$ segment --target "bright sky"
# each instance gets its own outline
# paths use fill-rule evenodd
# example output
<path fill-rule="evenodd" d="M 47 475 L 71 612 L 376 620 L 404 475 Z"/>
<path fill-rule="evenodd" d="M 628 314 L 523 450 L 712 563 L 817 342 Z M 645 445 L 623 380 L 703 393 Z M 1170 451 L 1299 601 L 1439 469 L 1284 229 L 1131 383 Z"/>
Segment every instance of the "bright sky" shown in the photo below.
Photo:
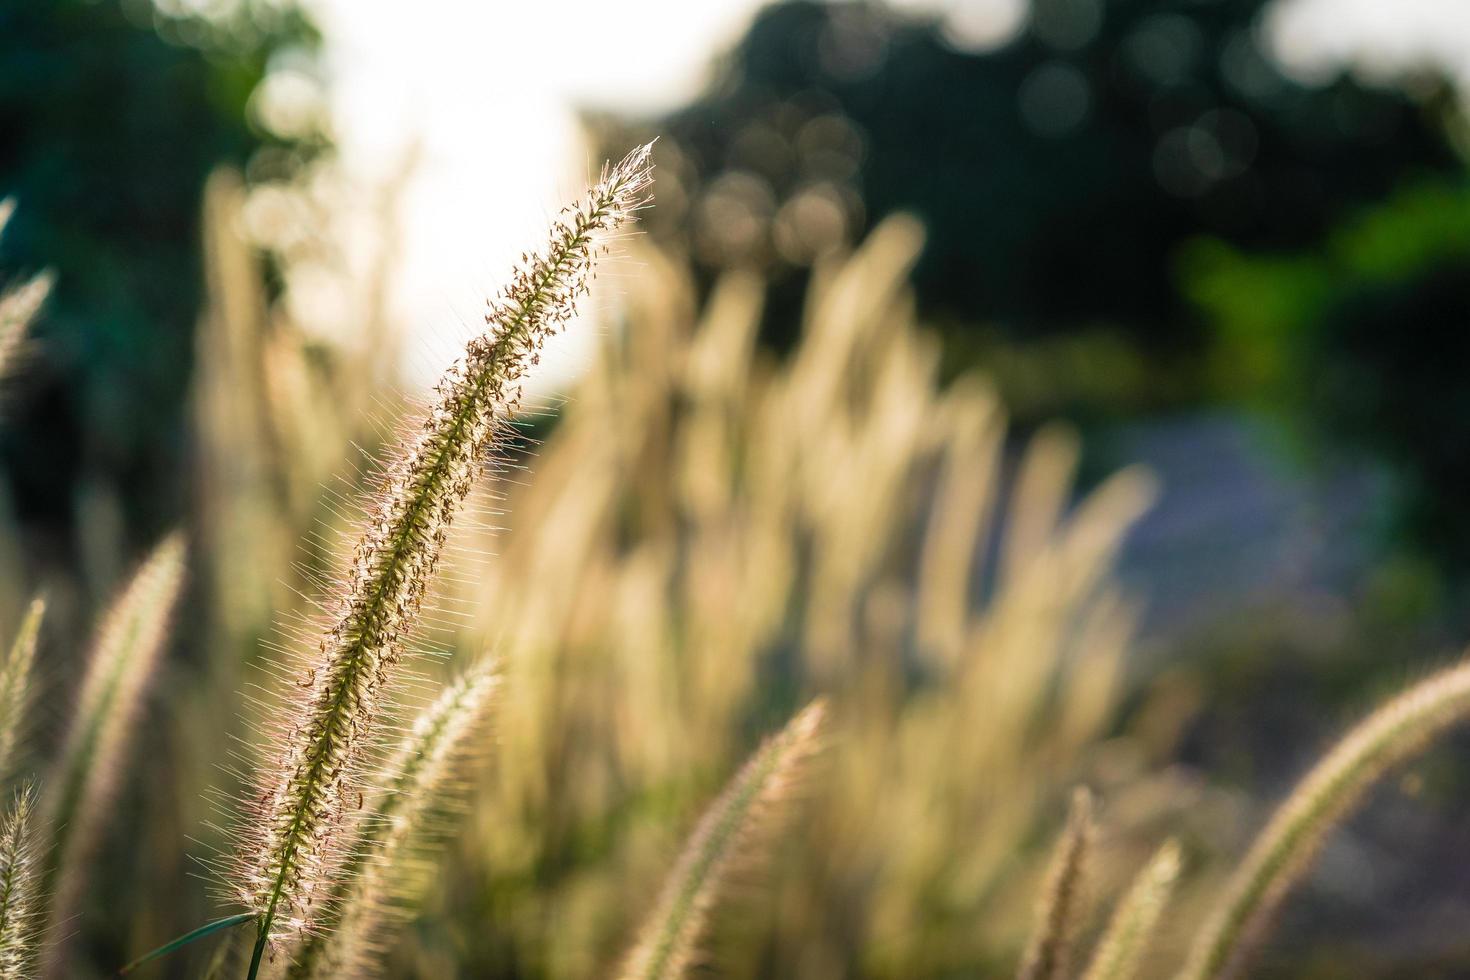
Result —
<path fill-rule="evenodd" d="M 321 0 L 319 16 L 326 36 L 334 116 L 345 166 L 369 185 L 394 166 L 409 143 L 418 139 L 423 156 L 404 205 L 404 258 L 391 299 L 397 316 L 417 329 L 407 368 L 420 380 L 436 376 L 463 342 L 463 323 L 473 323 L 519 252 L 540 242 L 549 217 L 581 189 L 601 164 L 581 141 L 575 114 L 579 105 L 651 111 L 676 105 L 698 87 L 712 53 L 737 39 L 755 7 L 753 0 L 669 0 L 464 2 L 460 0 L 419 0 L 411 6 L 355 0 Z M 560 358 L 547 358 L 545 374 L 574 369 L 586 340 L 564 344 Z"/>
<path fill-rule="evenodd" d="M 1285 0 L 1279 4 L 1270 22 L 1275 51 L 1282 60 L 1311 72 L 1329 71 L 1346 62 L 1369 76 L 1388 77 L 1426 63 L 1439 67 L 1458 79 L 1464 91 L 1470 92 L 1470 4 L 1463 0 Z"/>
<path fill-rule="evenodd" d="M 413 328 L 408 371 L 411 379 L 431 379 L 452 358 L 483 305 L 519 251 L 537 244 L 547 220 L 599 165 L 580 141 L 574 112 L 579 105 L 650 111 L 677 106 L 697 88 L 712 55 L 737 40 L 760 0 L 417 0 L 411 5 L 375 0 L 314 0 L 326 38 L 335 125 L 345 166 L 368 186 L 393 167 L 412 140 L 420 141 L 423 158 L 404 204 L 403 259 L 390 292 L 394 315 Z M 1470 82 L 1470 0 L 1283 0 L 1272 17 L 1273 36 L 1280 55 L 1306 72 L 1351 60 L 1388 72 L 1428 57 Z M 953 35 L 979 43 L 1005 38 L 1024 18 L 1025 0 L 903 0 L 903 5 L 947 9 Z M 585 327 L 546 368 L 552 375 L 574 370 L 585 350 Z"/>

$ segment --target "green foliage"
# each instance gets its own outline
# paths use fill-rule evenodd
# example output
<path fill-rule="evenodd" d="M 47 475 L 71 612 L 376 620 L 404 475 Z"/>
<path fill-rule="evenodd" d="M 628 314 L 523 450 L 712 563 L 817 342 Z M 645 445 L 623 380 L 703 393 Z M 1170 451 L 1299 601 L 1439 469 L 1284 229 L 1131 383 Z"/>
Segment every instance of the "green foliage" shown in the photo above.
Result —
<path fill-rule="evenodd" d="M 1181 256 L 1181 279 L 1191 300 L 1206 314 L 1214 332 L 1213 385 L 1222 396 L 1272 411 L 1291 424 L 1303 448 L 1321 460 L 1342 444 L 1387 460 L 1396 470 L 1405 502 L 1399 524 L 1410 532 L 1410 540 L 1440 560 L 1462 568 L 1470 555 L 1470 518 L 1459 504 L 1470 489 L 1470 391 L 1461 366 L 1470 354 L 1470 287 L 1470 186 L 1460 180 L 1410 183 L 1379 204 L 1346 217 L 1309 251 L 1251 252 L 1214 240 L 1198 240 Z"/>
<path fill-rule="evenodd" d="M 71 529 L 74 489 L 84 480 L 105 476 L 121 495 L 133 547 L 140 547 L 170 523 L 181 498 L 181 415 L 203 282 L 198 259 L 198 205 L 206 174 L 224 160 L 244 166 L 269 147 L 277 168 L 314 151 L 312 145 L 278 140 L 249 122 L 247 104 L 273 58 L 289 50 L 309 55 L 317 42 L 315 29 L 295 6 L 243 0 L 223 5 L 216 19 L 161 14 L 147 0 L 2 0 L 0 9 L 0 193 L 23 201 L 0 242 L 0 259 L 7 270 L 65 269 L 65 284 L 37 328 L 45 357 L 27 377 L 28 394 L 0 438 L 0 455 L 22 518 L 64 539 Z"/>

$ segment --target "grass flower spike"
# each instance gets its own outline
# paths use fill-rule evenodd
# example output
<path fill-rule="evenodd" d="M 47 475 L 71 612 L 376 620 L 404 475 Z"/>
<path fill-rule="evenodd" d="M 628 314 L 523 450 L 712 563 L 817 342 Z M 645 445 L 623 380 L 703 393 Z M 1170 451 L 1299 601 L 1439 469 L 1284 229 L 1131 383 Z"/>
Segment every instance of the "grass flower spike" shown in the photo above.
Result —
<path fill-rule="evenodd" d="M 93 850 L 106 825 L 109 806 L 123 776 L 128 750 L 147 687 L 164 647 L 171 615 L 183 583 L 185 552 L 184 538 L 175 533 L 159 544 L 103 618 L 89 659 L 79 700 L 61 756 L 46 784 L 43 824 L 52 835 L 44 890 L 50 897 L 50 929 L 44 973 L 57 976 L 62 967 L 63 945 L 60 941 L 82 895 Z"/>
<path fill-rule="evenodd" d="M 419 891 L 421 865 L 442 837 L 442 818 L 463 802 L 463 786 L 475 761 L 488 749 L 487 729 L 500 679 L 496 663 L 487 661 L 473 668 L 446 689 L 422 714 L 385 768 L 379 785 L 374 788 L 373 804 L 362 822 L 362 833 L 326 910 L 332 928 L 309 931 L 287 974 L 293 978 L 377 975 L 380 962 L 378 956 L 393 927 L 404 919 Z"/>
<path fill-rule="evenodd" d="M 1082 980 L 1130 980 L 1137 975 L 1138 965 L 1146 951 L 1167 904 L 1181 865 L 1180 849 L 1176 841 L 1170 840 L 1161 847 L 1138 875 L 1114 913 Z"/>
<path fill-rule="evenodd" d="M 1042 899 L 1037 908 L 1033 934 L 1018 975 L 1023 980 L 1057 980 L 1068 975 L 1070 954 L 1082 909 L 1088 865 L 1095 831 L 1091 793 L 1084 788 L 1078 788 L 1073 795 L 1066 827 L 1053 852 Z"/>
<path fill-rule="evenodd" d="M 32 966 L 37 947 L 35 931 L 38 925 L 37 888 L 39 875 L 33 819 L 35 807 L 35 792 L 30 786 L 25 786 L 16 793 L 0 827 L 0 980 L 16 980 L 33 975 Z"/>
<path fill-rule="evenodd" d="M 1419 751 L 1451 725 L 1470 716 L 1470 663 L 1463 663 L 1426 678 L 1386 703 L 1349 732 L 1323 760 L 1306 776 L 1269 822 L 1232 878 L 1219 905 L 1196 942 L 1180 980 L 1200 980 L 1241 975 L 1246 959 L 1257 948 L 1281 902 L 1310 866 L 1327 834 L 1348 814 L 1370 786 L 1390 768 Z"/>
<path fill-rule="evenodd" d="M 314 902 L 330 893 L 341 849 L 333 847 L 344 812 L 357 806 L 356 769 L 380 701 L 440 558 L 448 530 L 473 483 L 483 457 L 519 400 L 522 375 L 537 361 L 544 341 L 570 320 L 608 235 L 632 219 L 646 201 L 651 178 L 650 149 L 647 145 L 608 170 L 580 203 L 563 211 L 544 253 L 523 257 L 523 265 L 486 315 L 487 331 L 470 342 L 463 358 L 439 381 L 435 404 L 387 473 L 352 558 L 334 613 L 301 683 L 305 692 L 293 723 L 285 730 L 276 766 L 267 772 L 247 824 L 235 884 L 239 898 L 258 915 L 258 940 L 252 956 L 251 975 L 257 974 L 265 946 L 286 934 L 301 931 L 312 916 Z"/>
<path fill-rule="evenodd" d="M 46 604 L 38 597 L 30 605 L 4 662 L 0 667 L 0 778 L 10 773 L 26 710 L 30 697 L 30 679 L 41 622 Z"/>
<path fill-rule="evenodd" d="M 826 707 L 820 700 L 804 709 L 778 734 L 765 741 L 703 817 L 665 885 L 658 902 L 620 974 L 624 980 L 673 980 L 686 974 L 711 911 L 721 895 L 733 865 L 742 858 L 759 858 L 774 825 L 787 807 L 792 786 L 818 747 Z"/>

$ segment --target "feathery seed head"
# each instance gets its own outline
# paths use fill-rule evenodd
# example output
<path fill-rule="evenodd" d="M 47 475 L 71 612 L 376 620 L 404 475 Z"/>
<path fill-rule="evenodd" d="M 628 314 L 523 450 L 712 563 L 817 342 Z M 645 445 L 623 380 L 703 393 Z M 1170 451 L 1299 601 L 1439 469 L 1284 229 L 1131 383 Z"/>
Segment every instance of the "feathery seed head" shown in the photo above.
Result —
<path fill-rule="evenodd" d="M 16 980 L 33 975 L 33 963 L 37 947 L 38 910 L 37 906 L 38 856 L 32 820 L 37 797 L 32 786 L 28 784 L 17 791 L 0 827 L 0 980 Z"/>
<path fill-rule="evenodd" d="M 49 896 L 50 929 L 42 972 L 50 977 L 61 974 L 65 952 L 62 931 L 83 894 L 94 848 L 105 827 L 109 805 L 122 779 L 124 763 L 148 685 L 165 645 L 171 615 L 184 581 L 185 544 L 182 535 L 176 532 L 159 544 L 105 614 L 90 653 L 80 696 L 60 758 L 47 782 L 42 823 L 52 835 L 42 883 Z"/>
<path fill-rule="evenodd" d="M 1095 832 L 1092 795 L 1086 788 L 1080 787 L 1074 791 L 1065 829 L 1054 850 L 1041 900 L 1037 907 L 1034 931 L 1019 973 L 1020 980 L 1054 980 L 1067 975 L 1072 945 L 1082 908 L 1092 841 Z"/>
<path fill-rule="evenodd" d="M 372 817 L 386 838 L 411 820 L 410 811 L 424 808 L 444 785 L 450 782 L 461 769 L 460 762 L 464 754 L 474 754 L 470 743 L 486 723 L 501 677 L 496 661 L 486 661 L 471 669 L 447 687 L 430 707 L 418 716 L 410 732 L 385 767 Z"/>
<path fill-rule="evenodd" d="M 1164 844 L 1138 874 L 1116 910 L 1082 980 L 1128 980 L 1136 975 L 1138 965 L 1146 951 L 1167 904 L 1181 866 L 1181 853 L 1177 841 L 1171 839 Z"/>
<path fill-rule="evenodd" d="M 0 667 L 0 779 L 10 772 L 30 696 L 30 679 L 41 622 L 45 607 L 44 600 L 38 597 L 31 602 L 4 663 Z"/>
<path fill-rule="evenodd" d="M 332 897 L 319 914 L 327 921 L 316 924 L 296 951 L 288 976 L 294 978 L 372 975 L 395 926 L 400 925 L 419 892 L 422 867 L 442 840 L 442 818 L 464 803 L 463 782 L 489 745 L 484 737 L 501 680 L 497 663 L 486 660 L 457 679 L 420 715 L 381 772 L 371 796 L 373 802 L 359 826 L 358 837 Z"/>
<path fill-rule="evenodd" d="M 619 974 L 623 980 L 673 980 L 686 974 L 711 911 L 724 889 L 733 864 L 740 859 L 759 859 L 787 806 L 793 783 L 801 777 L 819 746 L 826 708 L 820 699 L 803 710 L 778 734 L 768 739 L 754 754 L 701 819 L 664 886 L 660 898 Z"/>
<path fill-rule="evenodd" d="M 85 798 L 88 811 L 105 803 L 118 774 L 117 769 L 145 690 L 167 635 L 170 617 L 183 582 L 185 545 L 182 535 L 174 533 L 159 544 L 106 612 L 96 634 L 62 759 L 46 800 L 54 818 L 46 823 L 60 830 L 88 817 L 86 812 L 77 812 L 78 804 Z"/>
<path fill-rule="evenodd" d="M 1179 980 L 1204 980 L 1241 975 L 1246 961 L 1261 941 L 1282 901 L 1311 865 L 1325 839 L 1386 771 L 1418 752 L 1449 727 L 1470 717 L 1470 660 L 1431 675 L 1389 700 L 1356 726 L 1304 778 L 1267 824 L 1234 874 L 1221 901 L 1197 939 Z"/>
<path fill-rule="evenodd" d="M 385 477 L 347 571 L 332 622 L 321 637 L 318 654 L 303 683 L 306 692 L 273 771 L 256 801 L 235 878 L 239 898 L 258 913 L 265 938 L 304 928 L 316 899 L 327 894 L 341 854 L 333 845 L 345 812 L 356 807 L 355 771 L 379 704 L 439 561 L 449 529 L 478 472 L 482 459 L 517 406 L 523 373 L 536 362 L 545 340 L 570 320 L 609 236 L 647 203 L 651 176 L 650 147 L 644 146 L 608 170 L 580 203 L 565 210 L 554 224 L 546 251 L 528 257 L 486 315 L 487 331 L 469 343 L 465 354 L 438 383 L 434 405 Z"/>

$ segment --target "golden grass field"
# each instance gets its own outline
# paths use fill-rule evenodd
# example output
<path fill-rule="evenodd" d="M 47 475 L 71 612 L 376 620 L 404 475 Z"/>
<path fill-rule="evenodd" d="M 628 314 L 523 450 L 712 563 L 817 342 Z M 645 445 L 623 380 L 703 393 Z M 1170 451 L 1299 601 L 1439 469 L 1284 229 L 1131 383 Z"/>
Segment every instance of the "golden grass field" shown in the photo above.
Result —
<path fill-rule="evenodd" d="M 102 976 L 180 933 L 228 915 L 229 925 L 136 971 L 161 976 L 610 976 L 875 977 L 1238 976 L 1328 832 L 1376 778 L 1470 709 L 1463 667 L 1424 681 L 1326 756 L 1243 862 L 1221 847 L 1268 816 L 1171 765 L 1183 707 L 1171 688 L 1129 670 L 1139 601 L 1114 579 L 1115 557 L 1155 491 L 1149 474 L 1128 468 L 1077 494 L 1078 437 L 1060 426 L 1017 437 L 983 376 L 940 381 L 937 343 L 917 322 L 907 281 L 924 233 L 910 218 L 888 218 L 852 254 L 832 254 L 816 266 L 796 347 L 782 358 L 758 347 L 762 283 L 732 272 L 701 302 L 679 259 L 631 242 L 615 244 L 622 312 L 558 411 L 515 414 L 517 370 L 535 370 L 535 331 L 556 329 L 563 312 L 538 312 L 543 279 L 576 300 L 581 285 L 553 256 L 595 209 L 596 193 L 491 311 L 490 332 L 428 401 L 396 395 L 370 296 L 363 298 L 364 346 L 332 350 L 267 300 L 256 258 L 237 231 L 244 191 L 223 173 L 210 182 L 204 240 L 210 299 L 199 326 L 190 508 L 100 624 L 90 648 L 58 652 L 50 612 L 17 642 L 0 680 L 0 750 L 27 785 L 0 836 L 0 976 Z M 531 323 L 509 369 L 498 345 Z M 614 187 L 610 214 L 638 203 Z M 589 243 L 618 224 L 598 216 Z M 428 465 L 458 466 L 439 484 Z"/>

